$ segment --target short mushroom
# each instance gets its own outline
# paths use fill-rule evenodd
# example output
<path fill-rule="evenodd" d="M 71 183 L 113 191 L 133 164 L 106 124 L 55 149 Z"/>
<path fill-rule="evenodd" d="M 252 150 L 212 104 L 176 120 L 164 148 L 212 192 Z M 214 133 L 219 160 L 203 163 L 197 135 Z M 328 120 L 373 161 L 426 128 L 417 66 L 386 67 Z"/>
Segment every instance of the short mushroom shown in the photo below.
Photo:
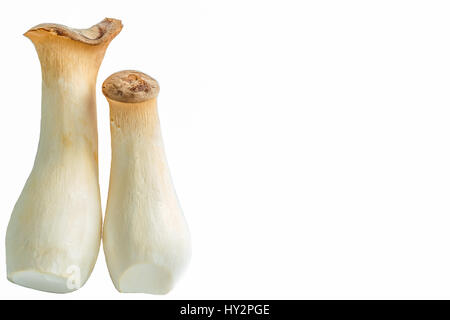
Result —
<path fill-rule="evenodd" d="M 157 294 L 164 294 L 170 291 L 189 262 L 191 251 L 190 233 L 176 195 L 167 163 L 162 140 L 157 108 L 157 96 L 159 92 L 159 86 L 156 80 L 141 72 L 128 70 L 113 74 L 103 82 L 102 90 L 110 105 L 110 121 L 112 156 L 108 199 L 104 223 L 103 246 L 110 275 L 117 290 L 121 292 L 135 292 Z"/>

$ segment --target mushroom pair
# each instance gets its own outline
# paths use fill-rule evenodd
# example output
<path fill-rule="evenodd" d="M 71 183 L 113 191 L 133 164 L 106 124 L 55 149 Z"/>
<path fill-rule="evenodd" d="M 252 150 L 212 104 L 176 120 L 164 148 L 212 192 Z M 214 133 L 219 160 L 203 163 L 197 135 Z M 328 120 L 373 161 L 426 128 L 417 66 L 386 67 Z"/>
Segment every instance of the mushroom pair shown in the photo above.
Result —
<path fill-rule="evenodd" d="M 88 29 L 74 29 L 54 24 L 41 24 L 24 33 L 35 45 L 42 68 L 42 107 L 39 145 L 33 168 L 12 213 L 6 235 L 7 278 L 12 282 L 26 287 L 49 292 L 64 293 L 76 290 L 86 282 L 92 271 L 98 255 L 102 234 L 102 216 L 98 174 L 96 102 L 96 78 L 107 47 L 122 28 L 121 20 L 106 19 Z M 157 110 L 158 83 L 150 77 L 138 71 L 121 71 L 110 76 L 103 84 L 103 92 L 109 102 L 112 156 L 109 191 L 103 231 L 103 246 L 110 275 L 115 286 L 121 292 L 137 292 L 164 294 L 171 290 L 190 258 L 190 238 L 188 228 L 178 202 L 166 161 L 161 135 Z"/>

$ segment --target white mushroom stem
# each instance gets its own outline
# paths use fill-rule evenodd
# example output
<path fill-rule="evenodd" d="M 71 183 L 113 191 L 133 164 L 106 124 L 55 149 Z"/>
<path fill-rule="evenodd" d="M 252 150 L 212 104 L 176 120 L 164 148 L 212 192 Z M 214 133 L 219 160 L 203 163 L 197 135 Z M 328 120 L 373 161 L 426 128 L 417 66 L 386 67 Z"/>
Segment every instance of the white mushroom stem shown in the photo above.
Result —
<path fill-rule="evenodd" d="M 122 25 L 119 20 L 107 19 L 89 29 L 79 30 L 53 24 L 43 24 L 30 29 L 25 35 L 34 43 L 41 64 L 42 76 L 42 106 L 40 139 L 37 153 L 32 171 L 15 206 L 7 229 L 6 246 L 7 276 L 10 281 L 23 286 L 44 291 L 63 293 L 76 290 L 86 282 L 96 262 L 101 238 L 101 208 L 98 178 L 96 100 L 95 90 L 97 74 L 108 44 L 120 32 Z"/>
<path fill-rule="evenodd" d="M 171 290 L 188 263 L 191 251 L 189 231 L 178 201 L 172 182 L 164 151 L 157 110 L 157 96 L 159 89 L 157 82 L 145 74 L 135 71 L 122 71 L 109 77 L 103 84 L 103 91 L 110 105 L 112 157 L 109 192 L 104 227 L 104 250 L 110 275 L 117 290 L 121 292 L 136 292 L 158 294 L 164 294 Z"/>

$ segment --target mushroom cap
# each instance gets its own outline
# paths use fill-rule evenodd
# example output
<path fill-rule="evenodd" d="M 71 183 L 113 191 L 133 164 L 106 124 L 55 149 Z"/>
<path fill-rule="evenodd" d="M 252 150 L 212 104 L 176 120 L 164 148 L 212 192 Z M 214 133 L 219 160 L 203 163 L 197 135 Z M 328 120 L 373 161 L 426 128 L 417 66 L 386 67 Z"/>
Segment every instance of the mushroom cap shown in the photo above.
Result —
<path fill-rule="evenodd" d="M 29 37 L 37 33 L 43 33 L 56 36 L 63 37 L 89 45 L 98 45 L 108 43 L 121 31 L 123 26 L 121 20 L 109 18 L 105 18 L 101 22 L 86 29 L 81 29 L 71 28 L 60 24 L 48 23 L 40 24 L 27 31 L 24 35 Z"/>
<path fill-rule="evenodd" d="M 102 91 L 106 98 L 115 101 L 126 103 L 140 103 L 157 97 L 159 92 L 159 85 L 156 80 L 144 73 L 133 70 L 126 70 L 117 72 L 108 77 L 103 83 L 102 87 Z"/>

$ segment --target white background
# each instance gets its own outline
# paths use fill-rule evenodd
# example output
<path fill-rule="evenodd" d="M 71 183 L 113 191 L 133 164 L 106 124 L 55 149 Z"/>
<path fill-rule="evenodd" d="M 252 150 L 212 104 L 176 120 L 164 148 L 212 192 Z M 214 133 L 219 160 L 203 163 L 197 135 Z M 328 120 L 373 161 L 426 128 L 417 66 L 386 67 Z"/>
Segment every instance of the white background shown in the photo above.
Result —
<path fill-rule="evenodd" d="M 0 166 L 0 298 L 71 299 L 107 298 L 118 299 L 223 299 L 410 298 L 450 298 L 450 3 L 444 1 L 68 1 L 7 1 L 1 5 L 0 86 L 2 120 L 0 128 L 1 161 Z M 33 43 L 21 35 L 29 28 L 42 22 L 54 22 L 82 28 L 97 23 L 105 17 L 121 18 L 125 28 L 110 45 L 99 73 L 97 103 L 98 112 L 100 183 L 103 209 L 106 203 L 110 160 L 109 106 L 99 90 L 103 80 L 113 72 L 129 68 L 144 71 L 160 82 L 159 108 L 166 151 L 175 185 L 192 233 L 193 255 L 190 267 L 173 291 L 165 296 L 117 293 L 109 278 L 102 249 L 93 273 L 84 287 L 74 293 L 63 295 L 44 293 L 14 285 L 6 280 L 4 237 L 10 214 L 32 167 L 39 137 L 41 74 Z"/>

